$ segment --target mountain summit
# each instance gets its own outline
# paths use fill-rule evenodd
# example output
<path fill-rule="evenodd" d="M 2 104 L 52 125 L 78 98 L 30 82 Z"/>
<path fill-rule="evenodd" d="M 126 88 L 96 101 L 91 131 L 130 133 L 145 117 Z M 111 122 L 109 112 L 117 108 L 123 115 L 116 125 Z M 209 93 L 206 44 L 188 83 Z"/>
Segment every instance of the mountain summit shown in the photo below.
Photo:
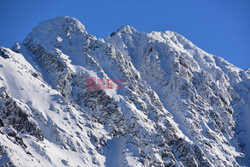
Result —
<path fill-rule="evenodd" d="M 87 33 L 84 27 L 77 19 L 65 16 L 56 18 L 40 23 L 25 39 L 22 43 L 16 42 L 11 49 L 0 47 L 0 166 L 7 166 L 143 166 L 200 166 L 204 167 L 223 166 L 245 166 L 250 165 L 250 125 L 248 119 L 250 115 L 250 69 L 244 70 L 238 68 L 219 57 L 207 53 L 200 49 L 181 35 L 171 31 L 143 33 L 130 26 L 123 26 L 106 38 L 100 39 Z"/>

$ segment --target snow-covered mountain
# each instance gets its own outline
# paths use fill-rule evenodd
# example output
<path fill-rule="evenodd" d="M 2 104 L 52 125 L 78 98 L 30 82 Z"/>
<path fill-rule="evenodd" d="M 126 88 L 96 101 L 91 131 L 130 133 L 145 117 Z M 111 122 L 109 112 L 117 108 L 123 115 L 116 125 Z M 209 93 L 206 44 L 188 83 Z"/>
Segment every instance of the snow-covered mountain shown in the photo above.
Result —
<path fill-rule="evenodd" d="M 204 52 L 182 36 L 172 31 L 146 33 L 140 32 L 129 26 L 122 27 L 105 39 L 99 39 L 87 33 L 84 26 L 76 19 L 69 17 L 59 17 L 41 23 L 28 35 L 22 43 L 16 42 L 11 49 L 0 47 L 0 166 L 116 166 L 191 166 L 217 166 L 250 166 L 250 91 L 250 69 L 244 70 L 238 68 L 221 58 Z M 118 82 L 113 83 L 112 89 L 89 89 L 87 81 L 91 77 L 97 78 L 97 84 L 110 79 L 122 81 L 118 90 Z"/>

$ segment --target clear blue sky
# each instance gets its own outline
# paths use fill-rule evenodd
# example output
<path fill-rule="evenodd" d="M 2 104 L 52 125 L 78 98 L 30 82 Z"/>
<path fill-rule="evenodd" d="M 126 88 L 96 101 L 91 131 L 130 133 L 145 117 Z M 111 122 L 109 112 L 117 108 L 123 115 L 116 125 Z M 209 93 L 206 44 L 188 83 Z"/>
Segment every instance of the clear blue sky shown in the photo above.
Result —
<path fill-rule="evenodd" d="M 75 17 L 83 23 L 89 33 L 98 37 L 105 37 L 123 25 L 130 25 L 136 28 L 137 30 L 146 32 L 171 30 L 177 32 L 190 40 L 200 48 L 210 53 L 224 58 L 230 62 L 243 69 L 250 68 L 250 0 L 123 0 L 67 0 L 0 0 L 0 45 L 8 47 L 11 47 L 14 41 L 23 41 L 24 37 L 40 22 L 55 17 L 65 15 Z"/>

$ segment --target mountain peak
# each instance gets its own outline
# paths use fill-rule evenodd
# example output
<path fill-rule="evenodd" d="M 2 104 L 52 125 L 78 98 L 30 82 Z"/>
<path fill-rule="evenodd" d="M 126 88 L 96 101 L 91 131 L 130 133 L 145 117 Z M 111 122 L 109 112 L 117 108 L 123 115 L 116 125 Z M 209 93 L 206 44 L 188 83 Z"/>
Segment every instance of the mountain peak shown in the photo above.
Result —
<path fill-rule="evenodd" d="M 23 42 L 25 44 L 32 42 L 34 44 L 38 44 L 42 45 L 47 44 L 52 44 L 56 42 L 60 42 L 64 39 L 78 38 L 87 35 L 87 31 L 85 29 L 84 25 L 78 20 L 74 18 L 67 16 L 60 16 L 62 17 L 58 17 L 45 21 L 44 21 L 37 25 L 32 31 L 25 39 Z"/>
<path fill-rule="evenodd" d="M 67 16 L 61 16 L 59 17 L 58 17 L 44 21 L 39 24 L 38 25 L 35 29 L 42 29 L 49 26 L 51 28 L 55 28 L 59 26 L 63 27 L 65 26 L 69 26 L 66 28 L 72 28 L 72 30 L 84 32 L 86 32 L 84 25 L 78 20 L 75 18 Z"/>
<path fill-rule="evenodd" d="M 117 31 L 120 32 L 133 32 L 137 31 L 135 28 L 129 25 L 125 25 L 121 26 Z"/>
<path fill-rule="evenodd" d="M 120 28 L 118 28 L 116 32 L 111 33 L 111 36 L 113 36 L 120 33 L 127 34 L 133 34 L 134 32 L 138 32 L 135 28 L 129 25 L 125 25 L 121 26 Z"/>

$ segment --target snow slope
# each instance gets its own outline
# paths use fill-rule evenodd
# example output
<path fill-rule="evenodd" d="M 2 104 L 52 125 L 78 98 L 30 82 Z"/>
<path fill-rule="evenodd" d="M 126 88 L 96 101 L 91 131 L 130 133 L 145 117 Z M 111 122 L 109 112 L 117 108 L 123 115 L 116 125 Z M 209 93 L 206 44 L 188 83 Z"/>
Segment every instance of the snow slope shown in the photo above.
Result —
<path fill-rule="evenodd" d="M 182 36 L 172 31 L 143 33 L 129 26 L 123 26 L 104 39 L 99 39 L 87 33 L 84 26 L 76 19 L 66 16 L 56 18 L 40 23 L 25 39 L 22 43 L 17 42 L 11 49 L 0 47 L 0 165 L 12 166 L 246 166 L 250 165 L 250 127 L 248 119 L 250 115 L 249 101 L 250 79 L 249 70 L 243 70 L 238 68 L 221 58 L 204 52 Z M 94 77 L 105 80 L 112 79 L 123 79 L 122 89 L 87 89 L 86 77 Z"/>

